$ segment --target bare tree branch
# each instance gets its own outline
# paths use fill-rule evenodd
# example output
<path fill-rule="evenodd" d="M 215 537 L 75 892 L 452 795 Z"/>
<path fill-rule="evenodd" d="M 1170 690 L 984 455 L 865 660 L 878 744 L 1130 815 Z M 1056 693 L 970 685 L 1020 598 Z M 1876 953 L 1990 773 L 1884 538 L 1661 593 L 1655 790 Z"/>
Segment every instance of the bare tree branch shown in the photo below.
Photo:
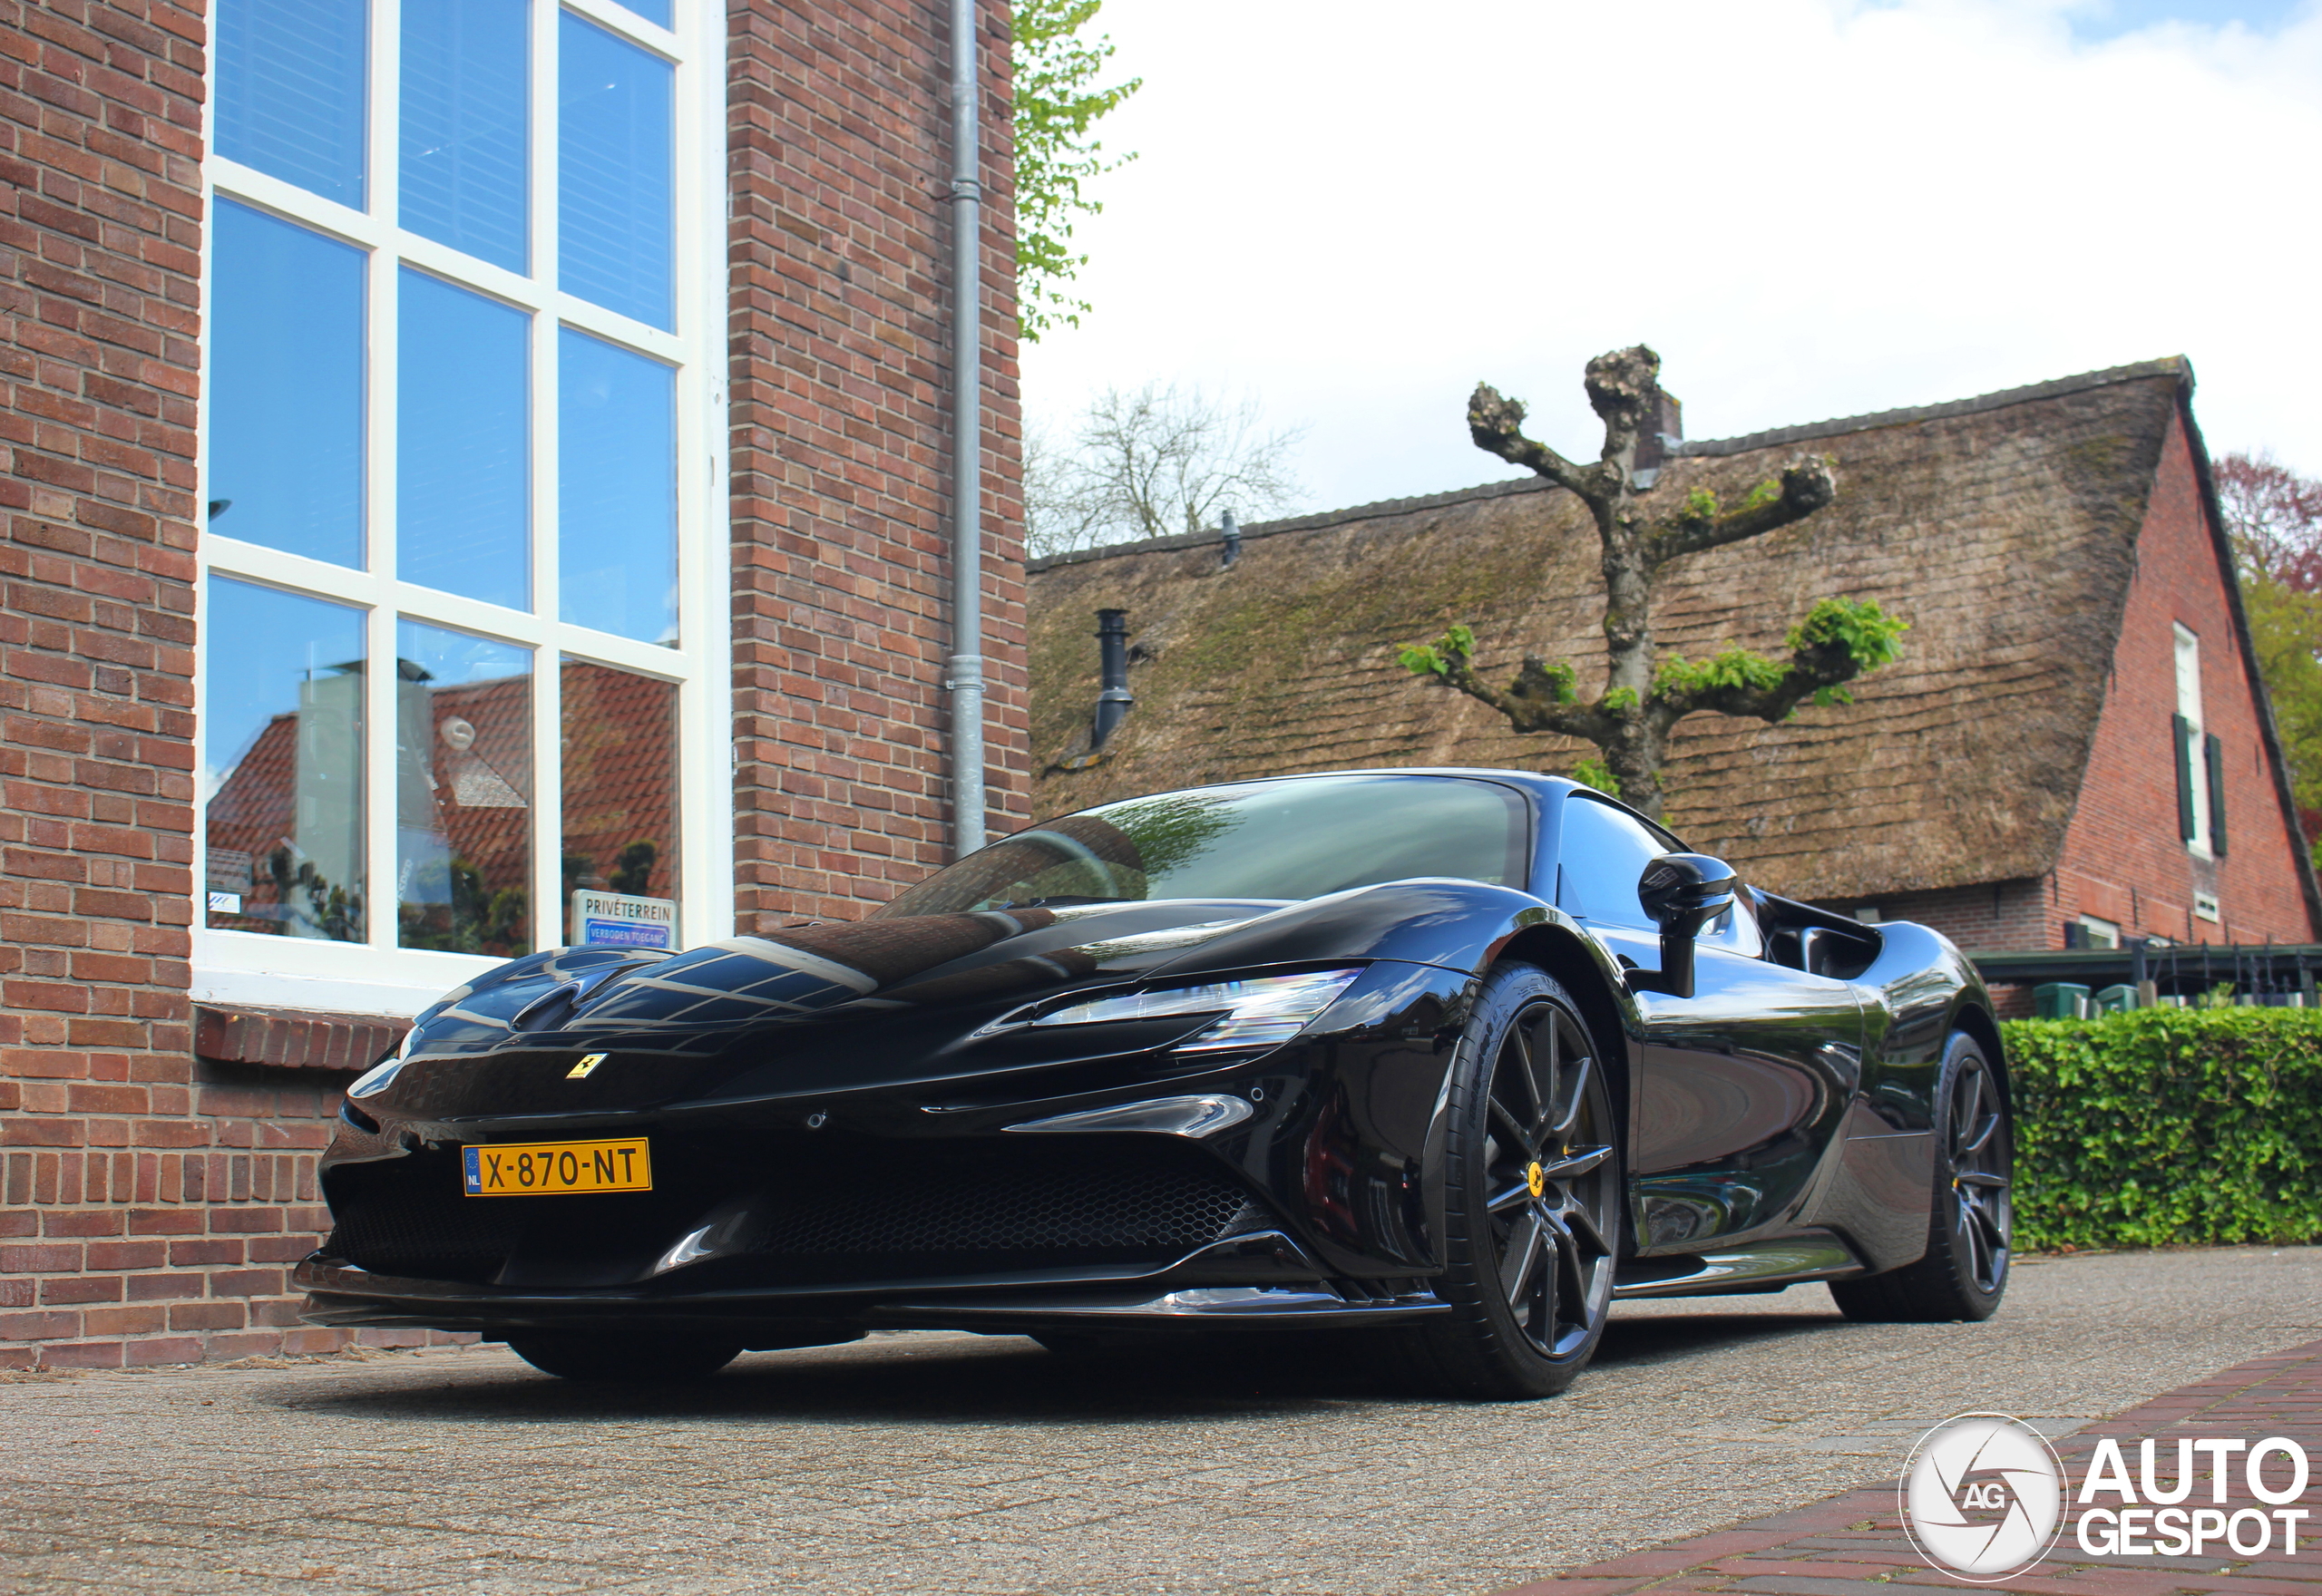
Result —
<path fill-rule="evenodd" d="M 1468 420 L 1472 441 L 1480 448 L 1573 491 L 1594 503 L 1605 496 L 1595 471 L 1577 465 L 1551 448 L 1524 436 L 1520 429 L 1527 410 L 1522 401 L 1505 398 L 1488 384 L 1478 384 L 1468 402 Z"/>
<path fill-rule="evenodd" d="M 1720 514 L 1712 497 L 1700 495 L 1673 515 L 1654 521 L 1644 552 L 1654 568 L 1681 556 L 1757 537 L 1802 520 L 1833 501 L 1838 487 L 1831 467 L 1820 460 L 1807 459 L 1785 468 L 1777 491 L 1767 491 L 1768 483 L 1740 508 Z"/>
<path fill-rule="evenodd" d="M 1539 657 L 1527 656 L 1515 680 L 1505 689 L 1494 687 L 1476 675 L 1468 657 L 1456 653 L 1446 654 L 1439 680 L 1505 715 L 1517 732 L 1549 733 L 1599 742 L 1607 728 L 1607 717 L 1599 706 L 1567 701 L 1569 667 L 1561 677 Z"/>

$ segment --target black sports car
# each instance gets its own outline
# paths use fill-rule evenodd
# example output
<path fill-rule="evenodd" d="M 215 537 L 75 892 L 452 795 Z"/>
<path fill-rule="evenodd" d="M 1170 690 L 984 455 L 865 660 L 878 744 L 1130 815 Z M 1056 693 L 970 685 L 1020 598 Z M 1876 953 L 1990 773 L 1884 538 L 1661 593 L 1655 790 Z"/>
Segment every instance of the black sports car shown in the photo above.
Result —
<path fill-rule="evenodd" d="M 1989 998 L 1958 950 L 1920 925 L 1864 923 L 1751 889 L 1724 866 L 1585 786 L 1513 771 L 1352 772 L 1194 789 L 1116 803 L 1035 826 L 961 860 L 856 923 L 804 922 L 675 953 L 573 949 L 515 959 L 426 1010 L 399 1051 L 351 1086 L 321 1176 L 337 1229 L 298 1273 L 313 1322 L 480 1330 L 548 1371 L 579 1377 L 667 1378 L 709 1373 L 744 1349 L 844 1342 L 881 1326 L 1027 1333 L 1059 1349 L 1168 1331 L 1378 1328 L 1432 1385 L 1475 1396 L 1532 1396 L 1562 1389 L 1589 1359 L 1616 1298 L 1767 1290 L 1821 1280 L 1855 1319 L 1983 1319 L 2001 1298 L 2010 1258 L 2008 1085 Z"/>

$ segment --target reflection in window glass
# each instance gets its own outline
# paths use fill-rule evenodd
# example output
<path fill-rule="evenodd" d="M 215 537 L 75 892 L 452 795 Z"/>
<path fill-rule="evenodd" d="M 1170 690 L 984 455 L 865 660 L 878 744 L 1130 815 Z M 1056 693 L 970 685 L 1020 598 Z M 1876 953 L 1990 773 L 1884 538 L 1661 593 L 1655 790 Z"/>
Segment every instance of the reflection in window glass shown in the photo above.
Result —
<path fill-rule="evenodd" d="M 1067 816 L 1003 840 L 951 866 L 875 911 L 882 917 L 969 911 L 989 908 L 1187 898 L 1302 900 L 1362 885 L 1422 877 L 1448 877 L 1523 888 L 1531 832 L 1525 801 L 1510 787 L 1458 778 L 1388 776 L 1269 782 L 1133 799 Z"/>
<path fill-rule="evenodd" d="M 398 939 L 400 946 L 505 958 L 531 950 L 532 656 L 528 649 L 404 620 L 397 627 L 396 733 Z"/>
<path fill-rule="evenodd" d="M 673 66 L 569 12 L 561 15 L 558 277 L 565 291 L 666 330 L 673 326 Z"/>
<path fill-rule="evenodd" d="M 561 664 L 562 871 L 567 944 L 579 939 L 570 920 L 573 892 L 583 890 L 667 900 L 676 899 L 678 791 L 677 754 L 678 687 L 673 684 L 569 657 Z"/>
<path fill-rule="evenodd" d="M 222 199 L 217 200 L 209 383 L 210 525 L 225 536 L 344 566 L 358 567 L 363 560 L 364 255 L 318 234 Z"/>
<path fill-rule="evenodd" d="M 527 265 L 529 63 L 527 0 L 402 0 L 399 207 L 402 226 L 512 271 L 523 272 Z"/>
<path fill-rule="evenodd" d="M 213 576 L 208 589 L 205 671 L 206 921 L 210 928 L 347 941 L 364 939 L 362 761 L 365 616 L 356 608 Z"/>
<path fill-rule="evenodd" d="M 527 315 L 407 268 L 401 274 L 396 562 L 403 579 L 510 608 L 530 609 Z"/>
<path fill-rule="evenodd" d="M 562 620 L 637 639 L 675 646 L 677 639 L 677 576 L 674 373 L 671 368 L 567 327 L 561 331 L 559 454 L 561 606 Z"/>
<path fill-rule="evenodd" d="M 628 9 L 664 28 L 671 27 L 671 0 L 621 0 Z"/>
<path fill-rule="evenodd" d="M 216 152 L 350 208 L 365 208 L 364 126 L 366 105 L 366 0 L 221 0 L 218 9 Z"/>
<path fill-rule="evenodd" d="M 1641 905 L 1637 886 L 1648 861 L 1676 848 L 1625 813 L 1591 799 L 1572 795 L 1563 803 L 1558 854 L 1561 875 L 1558 905 L 1579 917 L 1632 928 L 1652 929 L 1653 923 Z"/>

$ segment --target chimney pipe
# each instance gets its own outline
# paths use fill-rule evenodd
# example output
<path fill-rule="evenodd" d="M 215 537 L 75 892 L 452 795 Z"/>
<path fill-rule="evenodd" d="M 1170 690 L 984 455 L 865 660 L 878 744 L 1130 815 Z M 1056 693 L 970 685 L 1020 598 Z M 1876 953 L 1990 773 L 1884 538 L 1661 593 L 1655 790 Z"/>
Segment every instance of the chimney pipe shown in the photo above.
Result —
<path fill-rule="evenodd" d="M 1109 608 L 1098 611 L 1100 675 L 1100 689 L 1092 725 L 1090 754 L 1099 751 L 1127 714 L 1135 700 L 1127 684 L 1127 669 L 1125 609 Z"/>
<path fill-rule="evenodd" d="M 1231 509 L 1223 511 L 1222 521 L 1222 549 L 1220 569 L 1230 569 L 1237 561 L 1241 552 L 1242 540 L 1237 520 Z"/>
<path fill-rule="evenodd" d="M 1640 491 L 1650 490 L 1667 457 L 1679 452 L 1683 438 L 1681 401 L 1656 388 L 1634 453 L 1634 482 Z"/>

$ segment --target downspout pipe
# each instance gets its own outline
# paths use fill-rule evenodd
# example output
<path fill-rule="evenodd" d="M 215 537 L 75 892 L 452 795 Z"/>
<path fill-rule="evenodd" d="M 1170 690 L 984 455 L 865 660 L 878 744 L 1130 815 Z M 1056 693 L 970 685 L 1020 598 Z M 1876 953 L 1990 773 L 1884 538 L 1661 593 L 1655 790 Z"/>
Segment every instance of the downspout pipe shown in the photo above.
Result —
<path fill-rule="evenodd" d="M 981 151 L 977 0 L 951 0 L 951 175 L 950 184 L 953 237 L 952 631 L 946 685 L 951 693 L 952 858 L 960 858 L 983 846 L 985 812 L 984 686 L 981 600 Z"/>

